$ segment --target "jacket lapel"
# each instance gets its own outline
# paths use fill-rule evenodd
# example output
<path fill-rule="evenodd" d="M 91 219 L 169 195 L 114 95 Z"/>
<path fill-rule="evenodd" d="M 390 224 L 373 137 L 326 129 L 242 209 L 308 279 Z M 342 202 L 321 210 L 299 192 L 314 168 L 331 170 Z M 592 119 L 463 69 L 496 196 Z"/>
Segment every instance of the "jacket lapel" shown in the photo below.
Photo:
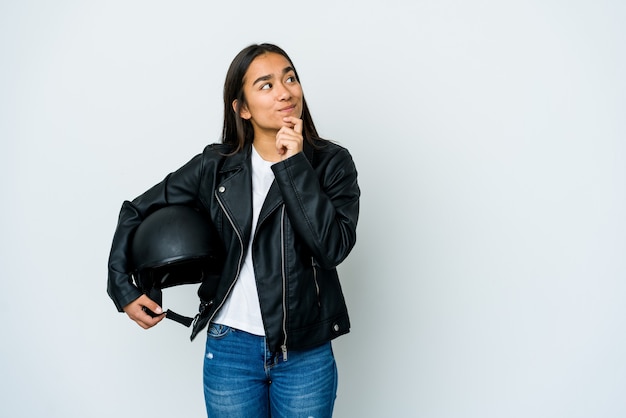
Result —
<path fill-rule="evenodd" d="M 259 215 L 259 219 L 257 225 L 262 224 L 265 219 L 276 209 L 283 203 L 282 195 L 278 186 L 275 180 L 272 183 L 264 202 Z"/>
<path fill-rule="evenodd" d="M 236 154 L 226 159 L 220 171 L 220 181 L 217 185 L 216 194 L 218 198 L 222 203 L 225 211 L 244 241 L 249 242 L 251 232 L 252 210 L 252 192 L 251 177 L 250 154 L 250 147 L 244 151 Z"/>

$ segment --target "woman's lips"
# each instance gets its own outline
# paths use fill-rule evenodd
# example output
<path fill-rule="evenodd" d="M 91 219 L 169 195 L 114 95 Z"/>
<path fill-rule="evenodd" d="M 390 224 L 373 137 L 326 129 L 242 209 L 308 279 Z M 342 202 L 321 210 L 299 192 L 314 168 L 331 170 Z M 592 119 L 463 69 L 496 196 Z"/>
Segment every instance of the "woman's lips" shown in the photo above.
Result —
<path fill-rule="evenodd" d="M 283 112 L 288 113 L 293 111 L 296 107 L 295 105 L 291 105 L 291 106 L 286 107 L 279 110 L 281 112 Z"/>

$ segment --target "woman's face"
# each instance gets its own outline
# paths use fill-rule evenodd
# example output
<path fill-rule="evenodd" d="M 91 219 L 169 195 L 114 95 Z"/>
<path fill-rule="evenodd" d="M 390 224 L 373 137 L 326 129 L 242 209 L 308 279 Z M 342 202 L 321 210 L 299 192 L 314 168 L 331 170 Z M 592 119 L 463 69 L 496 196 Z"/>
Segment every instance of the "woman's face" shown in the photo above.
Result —
<path fill-rule="evenodd" d="M 277 131 L 287 124 L 282 120 L 289 115 L 301 119 L 303 103 L 303 94 L 301 86 L 296 79 L 295 72 L 288 60 L 280 54 L 274 53 L 266 53 L 255 58 L 250 65 L 244 77 L 243 89 L 245 101 L 240 112 L 241 117 L 250 121 L 254 129 L 255 138 L 265 135 L 275 137 Z M 232 105 L 236 110 L 236 101 Z"/>

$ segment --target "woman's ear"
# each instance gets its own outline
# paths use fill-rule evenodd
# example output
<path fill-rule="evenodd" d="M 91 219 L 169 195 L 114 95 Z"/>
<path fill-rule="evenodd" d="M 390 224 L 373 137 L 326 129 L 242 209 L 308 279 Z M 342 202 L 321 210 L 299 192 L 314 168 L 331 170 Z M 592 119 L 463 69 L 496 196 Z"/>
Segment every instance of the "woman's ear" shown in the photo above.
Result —
<path fill-rule="evenodd" d="M 241 107 L 238 112 L 238 101 L 236 98 L 232 103 L 232 105 L 234 112 L 244 119 L 249 120 L 251 116 L 250 112 L 248 110 L 246 105 L 244 103 Z"/>

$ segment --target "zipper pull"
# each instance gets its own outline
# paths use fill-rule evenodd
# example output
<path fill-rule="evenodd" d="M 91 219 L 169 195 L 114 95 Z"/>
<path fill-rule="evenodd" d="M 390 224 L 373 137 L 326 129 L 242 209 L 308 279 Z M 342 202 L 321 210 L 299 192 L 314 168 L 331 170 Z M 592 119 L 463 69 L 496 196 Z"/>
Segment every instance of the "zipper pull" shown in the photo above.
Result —
<path fill-rule="evenodd" d="M 287 349 L 286 345 L 281 345 L 281 348 L 283 357 L 283 361 L 287 361 L 288 358 L 287 353 Z"/>

